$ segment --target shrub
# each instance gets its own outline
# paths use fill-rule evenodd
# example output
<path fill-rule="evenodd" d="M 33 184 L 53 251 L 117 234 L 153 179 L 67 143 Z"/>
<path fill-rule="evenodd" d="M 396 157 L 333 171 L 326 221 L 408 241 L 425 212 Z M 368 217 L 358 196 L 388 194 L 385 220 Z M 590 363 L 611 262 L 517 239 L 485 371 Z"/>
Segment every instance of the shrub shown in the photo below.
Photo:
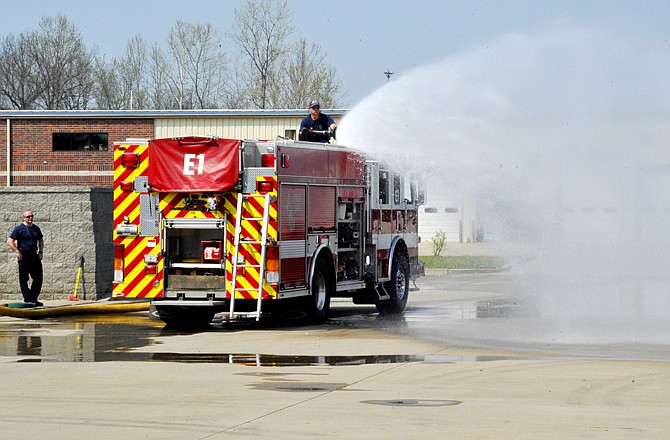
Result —
<path fill-rule="evenodd" d="M 447 239 L 447 233 L 441 230 L 438 230 L 433 237 L 432 245 L 433 245 L 433 256 L 439 256 L 446 245 Z"/>

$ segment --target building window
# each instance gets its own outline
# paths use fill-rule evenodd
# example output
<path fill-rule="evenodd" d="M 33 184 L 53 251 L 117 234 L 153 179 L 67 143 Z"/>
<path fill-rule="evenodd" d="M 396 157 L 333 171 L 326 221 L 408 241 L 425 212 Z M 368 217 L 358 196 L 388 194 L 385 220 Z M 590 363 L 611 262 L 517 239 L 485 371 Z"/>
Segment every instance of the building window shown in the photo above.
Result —
<path fill-rule="evenodd" d="M 430 207 L 426 207 L 425 209 L 424 207 L 424 212 L 427 213 L 436 213 L 438 212 L 437 208 Z"/>
<path fill-rule="evenodd" d="M 52 151 L 108 151 L 108 133 L 53 133 L 52 144 Z"/>
<path fill-rule="evenodd" d="M 445 213 L 458 213 L 458 208 L 454 207 L 449 207 L 445 208 Z"/>

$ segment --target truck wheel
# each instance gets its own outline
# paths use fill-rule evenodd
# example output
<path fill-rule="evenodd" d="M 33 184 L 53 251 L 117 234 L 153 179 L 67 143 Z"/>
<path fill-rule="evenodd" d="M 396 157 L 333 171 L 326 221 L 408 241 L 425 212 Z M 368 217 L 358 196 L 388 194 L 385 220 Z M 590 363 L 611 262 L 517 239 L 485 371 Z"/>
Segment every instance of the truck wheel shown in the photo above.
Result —
<path fill-rule="evenodd" d="M 311 295 L 306 298 L 305 311 L 310 322 L 317 324 L 321 324 L 327 319 L 329 311 L 332 286 L 329 280 L 329 273 L 323 260 L 319 259 L 316 264 L 310 287 L 311 291 Z"/>
<path fill-rule="evenodd" d="M 392 261 L 391 274 L 391 280 L 383 286 L 388 293 L 391 299 L 375 303 L 380 314 L 395 314 L 402 313 L 405 309 L 409 293 L 409 266 L 407 258 L 405 254 L 395 254 Z"/>
<path fill-rule="evenodd" d="M 187 329 L 206 328 L 212 322 L 214 315 L 214 311 L 207 307 L 189 307 L 179 308 L 175 307 L 163 308 L 157 308 L 156 311 L 161 320 L 165 323 L 167 327 L 174 328 L 183 328 Z"/>

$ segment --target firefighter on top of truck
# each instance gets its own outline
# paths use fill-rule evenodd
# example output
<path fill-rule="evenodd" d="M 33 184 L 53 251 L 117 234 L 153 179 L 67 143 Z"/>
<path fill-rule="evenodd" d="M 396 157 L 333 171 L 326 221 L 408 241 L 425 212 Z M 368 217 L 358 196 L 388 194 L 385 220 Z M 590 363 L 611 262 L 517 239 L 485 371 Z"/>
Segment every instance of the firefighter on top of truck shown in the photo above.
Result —
<path fill-rule="evenodd" d="M 337 125 L 331 117 L 325 114 L 320 112 L 320 104 L 318 100 L 312 100 L 309 104 L 308 109 L 311 114 L 303 119 L 300 126 L 299 136 L 299 140 L 305 141 L 322 142 L 328 142 L 331 137 L 335 139 L 335 132 Z"/>

